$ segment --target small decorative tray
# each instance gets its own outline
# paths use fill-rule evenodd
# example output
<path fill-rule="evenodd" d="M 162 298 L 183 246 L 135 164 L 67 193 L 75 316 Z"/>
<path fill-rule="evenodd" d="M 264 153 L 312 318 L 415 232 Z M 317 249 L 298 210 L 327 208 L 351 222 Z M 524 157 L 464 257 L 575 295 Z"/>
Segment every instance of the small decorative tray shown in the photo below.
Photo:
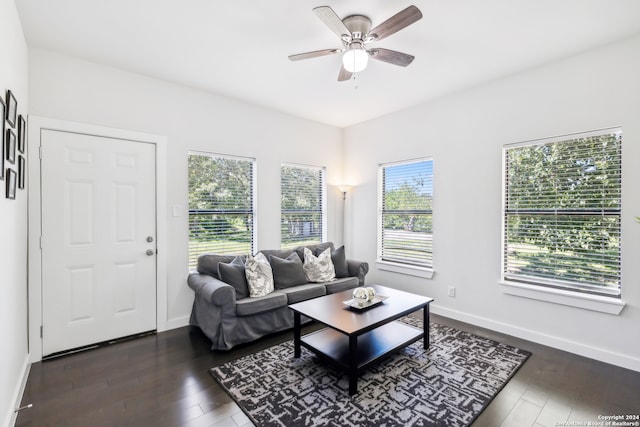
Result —
<path fill-rule="evenodd" d="M 349 307 L 360 310 L 365 309 L 372 307 L 381 303 L 389 297 L 381 295 L 377 295 L 370 301 L 361 301 L 354 299 L 343 301 L 343 303 Z"/>

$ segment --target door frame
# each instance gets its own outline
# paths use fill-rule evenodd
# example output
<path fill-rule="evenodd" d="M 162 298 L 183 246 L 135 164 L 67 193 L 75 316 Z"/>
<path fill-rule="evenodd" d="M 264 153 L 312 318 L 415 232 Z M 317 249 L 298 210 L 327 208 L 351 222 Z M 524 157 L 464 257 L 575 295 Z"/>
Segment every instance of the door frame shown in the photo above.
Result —
<path fill-rule="evenodd" d="M 161 331 L 168 329 L 167 320 L 167 214 L 166 209 L 167 177 L 167 137 L 139 132 L 28 115 L 28 151 L 27 155 L 28 189 L 28 304 L 29 358 L 32 363 L 41 361 L 43 349 L 41 334 L 42 316 L 42 252 L 40 246 L 40 238 L 42 234 L 41 221 L 41 170 L 40 151 L 42 130 L 60 131 L 155 144 L 156 150 L 156 225 L 157 229 L 156 244 L 157 251 L 156 266 L 156 330 Z"/>

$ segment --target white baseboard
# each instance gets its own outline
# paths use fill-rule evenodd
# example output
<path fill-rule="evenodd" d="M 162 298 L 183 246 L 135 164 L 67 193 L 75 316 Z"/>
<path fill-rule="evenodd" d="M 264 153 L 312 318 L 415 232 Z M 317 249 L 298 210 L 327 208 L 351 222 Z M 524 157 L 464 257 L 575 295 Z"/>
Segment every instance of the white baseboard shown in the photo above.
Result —
<path fill-rule="evenodd" d="M 17 414 L 14 410 L 19 407 L 22 399 L 31 367 L 30 357 L 27 353 L 23 365 L 21 369 L 21 380 L 16 386 L 12 397 L 12 401 L 13 405 L 9 407 L 9 413 L 5 417 L 5 421 L 4 425 L 7 427 L 13 427 L 17 419 Z"/>
<path fill-rule="evenodd" d="M 185 316 L 177 317 L 176 318 L 168 319 L 162 327 L 163 328 L 158 328 L 158 332 L 169 330 L 181 327 L 188 326 L 189 324 L 190 314 Z"/>
<path fill-rule="evenodd" d="M 515 326 L 501 322 L 436 305 L 431 305 L 431 311 L 432 313 L 481 327 L 530 341 L 600 361 L 625 368 L 640 372 L 640 358 L 605 350 L 555 336 L 542 333 L 528 329 Z"/>

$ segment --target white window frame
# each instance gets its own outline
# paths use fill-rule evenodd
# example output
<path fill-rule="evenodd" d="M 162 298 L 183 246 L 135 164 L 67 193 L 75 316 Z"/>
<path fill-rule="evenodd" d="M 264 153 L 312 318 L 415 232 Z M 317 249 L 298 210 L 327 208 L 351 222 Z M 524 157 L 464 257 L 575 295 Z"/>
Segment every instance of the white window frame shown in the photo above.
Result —
<path fill-rule="evenodd" d="M 280 172 L 280 190 L 282 187 L 282 168 L 284 167 L 306 169 L 320 172 L 320 176 L 321 182 L 320 181 L 321 207 L 321 221 L 320 219 L 321 227 L 321 234 L 319 243 L 327 241 L 327 200 L 326 171 L 326 167 L 322 166 L 292 163 L 281 163 Z M 282 233 L 281 230 L 280 235 L 281 242 L 279 247 L 283 248 L 292 248 L 298 245 L 284 245 Z M 281 197 L 280 212 L 280 219 L 279 226 L 282 227 L 282 218 L 283 216 L 282 201 Z"/>
<path fill-rule="evenodd" d="M 383 218 L 384 196 L 384 169 L 390 167 L 423 162 L 431 162 L 432 170 L 431 180 L 433 184 L 434 172 L 433 173 L 434 164 L 433 157 L 422 157 L 418 158 L 392 162 L 382 163 L 378 165 L 378 187 L 377 196 L 378 200 L 377 213 L 377 252 L 376 265 L 378 269 L 386 271 L 424 278 L 431 279 L 435 272 L 433 265 L 433 239 L 432 242 L 432 249 L 431 253 L 432 259 L 432 264 L 428 266 L 423 266 L 412 264 L 386 260 L 383 259 Z M 433 205 L 431 210 L 432 222 L 433 220 Z M 432 201 L 434 197 L 434 192 L 432 187 Z M 434 234 L 432 231 L 432 240 Z"/>
<path fill-rule="evenodd" d="M 252 195 L 252 205 L 251 207 L 252 223 L 250 251 L 253 254 L 258 246 L 257 240 L 258 234 L 257 201 L 257 163 L 256 158 L 230 155 L 203 151 L 190 150 L 188 152 L 188 156 L 195 155 L 239 161 L 245 161 L 251 163 L 252 169 L 251 185 Z M 190 239 L 188 237 L 188 259 L 190 259 L 192 250 L 190 243 Z M 189 204 L 189 199 L 187 205 L 188 224 L 191 214 L 191 210 L 188 208 Z M 190 234 L 190 227 L 188 226 L 187 233 Z"/>
<path fill-rule="evenodd" d="M 520 147 L 562 142 L 578 138 L 582 138 L 608 134 L 621 134 L 623 130 L 619 127 L 570 134 L 504 145 L 503 149 L 502 172 L 502 210 L 501 245 L 501 279 L 499 283 L 502 291 L 506 294 L 595 311 L 617 315 L 621 312 L 625 305 L 620 293 L 608 295 L 601 293 L 590 293 L 583 289 L 571 286 L 559 281 L 539 279 L 517 280 L 510 279 L 506 273 L 506 236 L 507 212 L 506 204 L 507 180 L 506 171 L 508 150 Z"/>

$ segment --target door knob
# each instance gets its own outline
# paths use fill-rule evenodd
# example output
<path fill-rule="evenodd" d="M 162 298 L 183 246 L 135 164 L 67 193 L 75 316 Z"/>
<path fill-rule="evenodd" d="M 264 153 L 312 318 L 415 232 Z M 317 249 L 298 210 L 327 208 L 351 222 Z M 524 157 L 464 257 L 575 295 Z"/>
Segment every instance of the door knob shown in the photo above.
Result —
<path fill-rule="evenodd" d="M 152 241 L 154 240 L 152 236 L 148 236 L 146 239 L 146 241 L 150 243 L 150 242 L 154 242 Z"/>
<path fill-rule="evenodd" d="M 154 251 L 150 249 L 149 248 L 146 252 L 146 255 L 151 256 L 154 254 Z"/>

